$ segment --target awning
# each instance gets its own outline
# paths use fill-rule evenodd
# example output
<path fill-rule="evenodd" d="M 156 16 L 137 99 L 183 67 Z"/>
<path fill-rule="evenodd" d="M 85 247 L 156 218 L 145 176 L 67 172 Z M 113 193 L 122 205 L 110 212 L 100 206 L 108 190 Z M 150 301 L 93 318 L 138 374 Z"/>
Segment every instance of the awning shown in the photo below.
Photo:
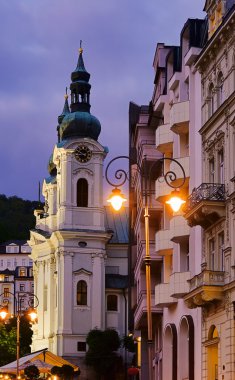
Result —
<path fill-rule="evenodd" d="M 46 349 L 42 349 L 44 350 L 37 351 L 28 355 L 23 356 L 19 360 L 19 370 L 22 371 L 28 366 L 31 365 L 36 365 L 38 368 L 40 372 L 49 372 L 50 370 L 53 366 L 57 366 L 61 367 L 63 365 L 68 365 L 72 366 L 75 372 L 79 370 L 79 367 L 69 362 L 61 357 L 54 354 Z M 0 368 L 0 372 L 7 373 L 16 373 L 17 361 L 14 361 L 10 363 L 1 367 Z"/>

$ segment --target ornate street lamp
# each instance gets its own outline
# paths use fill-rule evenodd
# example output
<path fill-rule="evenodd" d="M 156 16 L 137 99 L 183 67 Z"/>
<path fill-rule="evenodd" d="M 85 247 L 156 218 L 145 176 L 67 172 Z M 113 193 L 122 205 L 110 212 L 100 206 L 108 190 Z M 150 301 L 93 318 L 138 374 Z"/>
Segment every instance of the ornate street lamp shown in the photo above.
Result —
<path fill-rule="evenodd" d="M 30 292 L 15 292 L 15 294 L 9 291 L 0 294 L 0 319 L 5 320 L 10 313 L 8 307 L 10 303 L 9 297 L 12 297 L 14 301 L 14 311 L 13 316 L 15 316 L 17 321 L 17 333 L 16 356 L 16 360 L 17 364 L 16 373 L 16 378 L 19 379 L 19 369 L 20 347 L 20 318 L 23 314 L 27 312 L 30 317 L 33 323 L 37 317 L 36 307 L 37 308 L 39 304 L 38 297 L 34 294 Z M 22 301 L 29 297 L 27 307 L 22 307 Z"/>
<path fill-rule="evenodd" d="M 146 281 L 147 314 L 148 345 L 148 367 L 149 375 L 148 380 L 152 380 L 152 317 L 151 294 L 151 262 L 149 236 L 149 196 L 151 192 L 148 179 L 153 178 L 153 170 L 158 168 L 158 174 L 160 167 L 162 171 L 161 175 L 156 176 L 158 180 L 163 179 L 169 187 L 173 188 L 172 196 L 165 202 L 171 206 L 171 207 L 174 212 L 178 212 L 185 201 L 180 198 L 179 193 L 179 189 L 184 185 L 186 178 L 184 168 L 176 159 L 165 157 L 158 159 L 148 168 L 147 165 L 147 157 L 144 155 L 144 165 L 140 166 L 137 162 L 132 162 L 131 158 L 127 156 L 117 156 L 108 163 L 105 173 L 105 177 L 108 183 L 114 188 L 110 196 L 107 201 L 112 205 L 114 209 L 118 211 L 122 207 L 123 203 L 127 200 L 121 192 L 120 188 L 129 180 L 128 173 L 123 169 L 116 169 L 114 174 L 115 180 L 115 184 L 110 178 L 109 171 L 112 164 L 118 160 L 123 159 L 127 159 L 130 164 L 134 164 L 136 169 L 140 176 L 140 184 L 141 196 L 144 200 L 145 235 L 146 248 L 145 255 Z M 163 172 L 163 165 L 164 161 L 168 161 L 173 162 L 178 165 L 182 172 L 182 177 L 180 177 L 181 183 L 177 182 L 177 186 L 175 186 L 174 181 L 178 180 L 177 175 L 172 171 Z"/>

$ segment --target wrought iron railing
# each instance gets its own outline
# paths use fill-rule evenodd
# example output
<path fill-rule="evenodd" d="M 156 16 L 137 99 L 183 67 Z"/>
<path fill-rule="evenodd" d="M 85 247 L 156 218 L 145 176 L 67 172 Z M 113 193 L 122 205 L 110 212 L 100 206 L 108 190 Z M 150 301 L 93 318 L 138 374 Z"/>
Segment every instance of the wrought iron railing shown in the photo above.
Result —
<path fill-rule="evenodd" d="M 198 188 L 194 188 L 190 196 L 189 197 L 185 206 L 185 210 L 186 212 L 193 208 L 196 205 L 202 201 L 206 200 L 209 201 L 225 201 L 225 185 L 223 184 L 207 183 L 202 183 Z"/>

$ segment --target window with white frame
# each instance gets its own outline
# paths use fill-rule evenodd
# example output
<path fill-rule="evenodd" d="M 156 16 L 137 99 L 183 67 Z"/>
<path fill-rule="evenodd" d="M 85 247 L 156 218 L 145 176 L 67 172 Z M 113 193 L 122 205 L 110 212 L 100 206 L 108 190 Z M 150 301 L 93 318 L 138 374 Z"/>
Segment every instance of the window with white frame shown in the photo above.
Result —
<path fill-rule="evenodd" d="M 219 173 L 218 173 L 219 175 L 218 182 L 222 184 L 224 183 L 224 151 L 222 148 L 218 153 L 218 165 Z"/>
<path fill-rule="evenodd" d="M 224 253 L 224 231 L 223 231 L 218 234 L 218 242 L 219 264 L 219 270 L 223 271 L 225 270 Z"/>
<path fill-rule="evenodd" d="M 209 269 L 213 271 L 215 270 L 215 239 L 214 237 L 209 240 Z"/>
<path fill-rule="evenodd" d="M 213 157 L 209 159 L 209 182 L 211 183 L 215 183 L 215 162 L 214 157 Z"/>
<path fill-rule="evenodd" d="M 19 246 L 18 246 L 14 244 L 7 246 L 6 249 L 6 253 L 18 253 L 19 251 Z"/>

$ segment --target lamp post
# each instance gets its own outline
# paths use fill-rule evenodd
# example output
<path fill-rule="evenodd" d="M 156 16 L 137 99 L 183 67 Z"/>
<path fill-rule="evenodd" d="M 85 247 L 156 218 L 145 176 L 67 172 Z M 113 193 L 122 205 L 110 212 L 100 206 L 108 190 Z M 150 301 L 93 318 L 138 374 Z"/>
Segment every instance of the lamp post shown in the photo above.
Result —
<path fill-rule="evenodd" d="M 6 293 L 0 293 L 0 318 L 4 321 L 9 313 L 8 306 L 10 303 L 9 297 L 12 297 L 14 301 L 14 312 L 13 314 L 16 318 L 17 324 L 16 335 L 17 339 L 16 344 L 16 360 L 17 364 L 16 369 L 16 373 L 17 379 L 19 376 L 19 369 L 20 347 L 20 318 L 23 313 L 27 312 L 33 322 L 37 317 L 36 309 L 39 304 L 38 297 L 34 294 L 30 292 L 17 292 L 13 293 L 9 291 Z M 22 307 L 22 301 L 29 297 L 27 307 Z"/>
<path fill-rule="evenodd" d="M 172 197 L 166 201 L 175 212 L 179 211 L 181 206 L 186 202 L 179 197 L 179 189 L 184 185 L 186 178 L 184 169 L 180 163 L 174 158 L 163 157 L 155 161 L 148 170 L 147 163 L 147 157 L 144 155 L 144 165 L 140 166 L 137 162 L 132 162 L 131 158 L 127 156 L 118 156 L 111 160 L 106 167 L 105 176 L 108 183 L 114 188 L 110 196 L 107 201 L 112 205 L 114 209 L 118 211 L 122 206 L 123 202 L 128 201 L 121 192 L 120 187 L 124 185 L 129 178 L 125 169 L 117 169 L 114 176 L 116 183 L 113 182 L 110 178 L 109 171 L 112 164 L 116 161 L 122 159 L 127 159 L 131 165 L 134 164 L 140 176 L 140 187 L 141 197 L 144 201 L 145 241 L 145 256 L 146 290 L 147 312 L 147 323 L 148 345 L 148 380 L 152 380 L 152 345 L 153 341 L 152 326 L 152 316 L 151 293 L 151 261 L 149 235 L 149 196 L 151 192 L 148 183 L 148 179 L 152 179 L 153 174 L 153 170 L 157 168 L 162 170 L 161 175 L 157 175 L 157 179 L 161 178 L 166 182 L 168 186 L 174 189 Z M 182 172 L 181 183 L 177 183 L 176 187 L 173 182 L 177 179 L 177 175 L 172 171 L 168 171 L 164 174 L 163 163 L 167 160 L 178 165 Z"/>

